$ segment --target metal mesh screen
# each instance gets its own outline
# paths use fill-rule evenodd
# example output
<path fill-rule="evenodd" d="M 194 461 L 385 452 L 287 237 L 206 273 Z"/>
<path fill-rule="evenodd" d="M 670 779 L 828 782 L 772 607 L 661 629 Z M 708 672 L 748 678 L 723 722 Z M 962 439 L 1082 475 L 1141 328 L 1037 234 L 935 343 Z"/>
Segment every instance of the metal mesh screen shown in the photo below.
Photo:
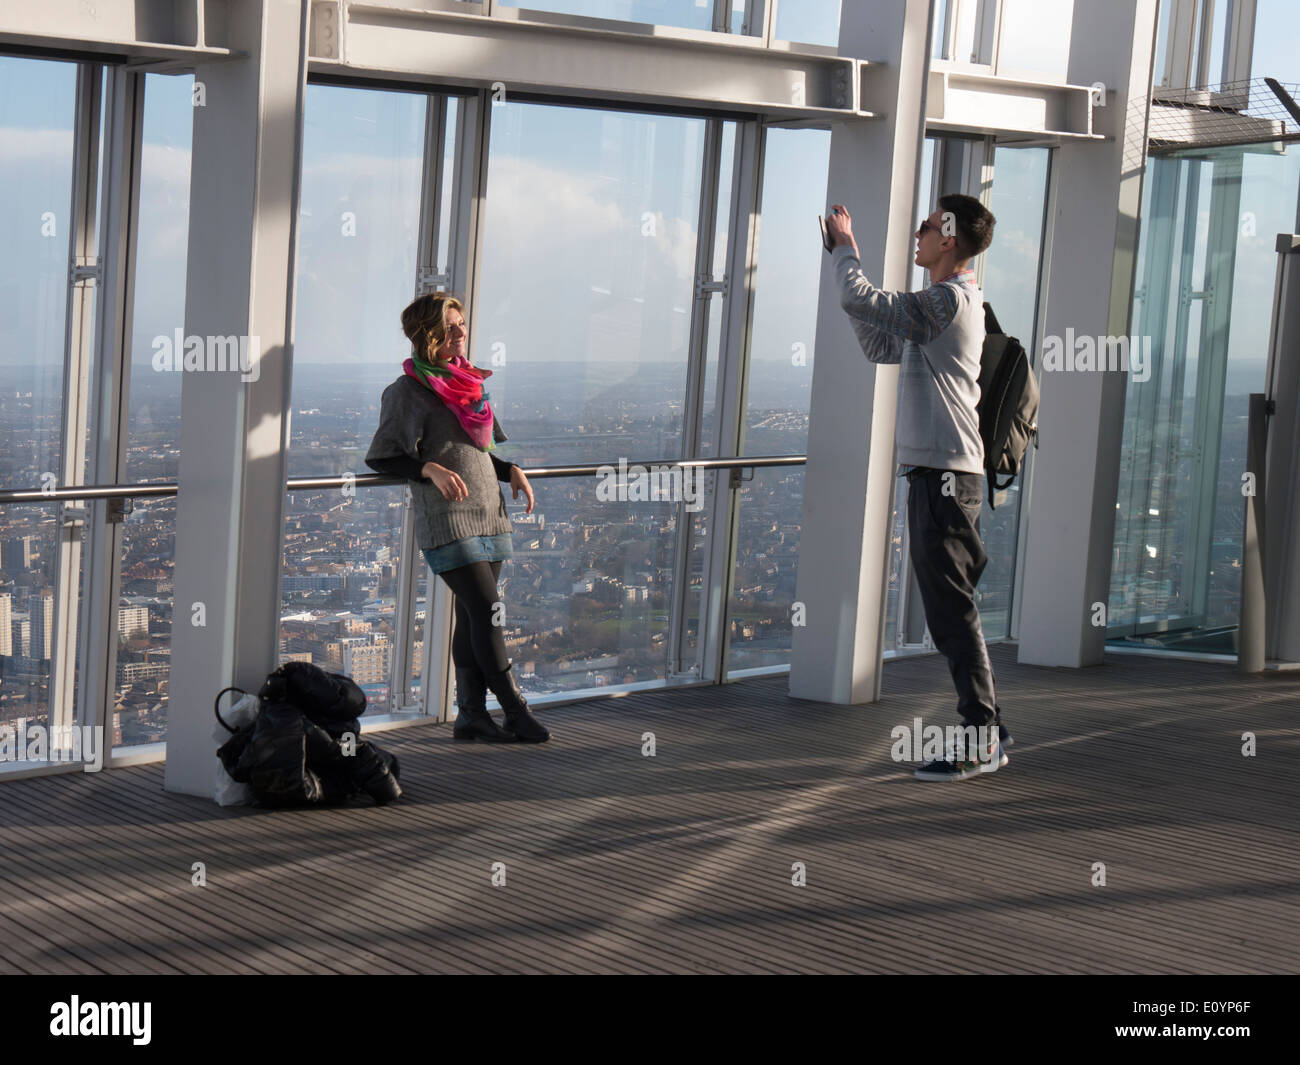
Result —
<path fill-rule="evenodd" d="M 1168 89 L 1158 88 L 1153 91 L 1148 129 L 1149 150 L 1154 153 L 1236 145 L 1282 143 L 1300 139 L 1300 112 L 1295 101 L 1300 86 L 1282 84 L 1271 78 L 1261 77 L 1207 88 Z"/>

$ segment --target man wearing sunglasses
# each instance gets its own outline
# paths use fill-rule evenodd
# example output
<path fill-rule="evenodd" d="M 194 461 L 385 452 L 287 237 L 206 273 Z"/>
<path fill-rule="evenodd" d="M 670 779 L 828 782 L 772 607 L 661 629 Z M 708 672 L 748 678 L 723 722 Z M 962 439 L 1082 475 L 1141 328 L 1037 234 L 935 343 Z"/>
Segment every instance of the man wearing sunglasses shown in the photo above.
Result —
<path fill-rule="evenodd" d="M 982 295 L 969 262 L 991 244 L 995 218 L 976 198 L 953 193 L 939 198 L 937 208 L 916 230 L 915 264 L 929 271 L 930 285 L 920 292 L 884 292 L 872 286 L 862 271 L 849 213 L 844 205 L 834 204 L 824 226 L 843 306 L 866 357 L 873 362 L 900 364 L 896 435 L 900 474 L 909 478 L 908 523 L 910 551 L 932 640 L 946 657 L 957 692 L 965 742 L 915 771 L 922 780 L 961 780 L 997 770 L 1009 761 L 1002 747 L 1011 743 L 997 707 L 993 673 L 973 592 L 988 560 L 977 527 L 983 499 L 984 455 L 976 407 L 980 397 L 978 381 L 985 331 Z"/>

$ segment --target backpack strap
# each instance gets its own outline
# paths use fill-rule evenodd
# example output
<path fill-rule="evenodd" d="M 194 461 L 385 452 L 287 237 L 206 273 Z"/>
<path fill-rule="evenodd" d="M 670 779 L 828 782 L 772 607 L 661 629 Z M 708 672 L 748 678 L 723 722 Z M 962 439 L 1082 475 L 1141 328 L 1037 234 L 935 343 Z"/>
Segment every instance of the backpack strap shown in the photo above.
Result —
<path fill-rule="evenodd" d="M 984 302 L 983 306 L 985 317 L 985 326 L 987 334 L 997 334 L 1002 335 L 1003 331 L 997 318 L 991 306 L 988 302 Z"/>
<path fill-rule="evenodd" d="M 231 727 L 222 717 L 219 709 L 221 697 L 228 692 L 238 692 L 242 695 L 249 695 L 250 693 L 239 687 L 232 686 L 223 689 L 218 693 L 214 701 L 214 713 L 219 723 L 231 733 L 235 733 L 237 730 Z"/>

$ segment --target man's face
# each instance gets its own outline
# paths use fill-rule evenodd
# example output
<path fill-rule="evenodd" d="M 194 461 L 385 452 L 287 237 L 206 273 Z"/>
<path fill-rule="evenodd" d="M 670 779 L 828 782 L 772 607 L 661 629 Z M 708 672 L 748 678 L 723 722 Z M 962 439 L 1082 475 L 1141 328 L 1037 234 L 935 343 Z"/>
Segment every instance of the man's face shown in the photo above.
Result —
<path fill-rule="evenodd" d="M 946 251 L 952 247 L 955 242 L 954 236 L 944 236 L 943 229 L 945 212 L 937 208 L 929 217 L 922 222 L 914 234 L 917 242 L 915 265 L 928 269 L 935 265 Z"/>

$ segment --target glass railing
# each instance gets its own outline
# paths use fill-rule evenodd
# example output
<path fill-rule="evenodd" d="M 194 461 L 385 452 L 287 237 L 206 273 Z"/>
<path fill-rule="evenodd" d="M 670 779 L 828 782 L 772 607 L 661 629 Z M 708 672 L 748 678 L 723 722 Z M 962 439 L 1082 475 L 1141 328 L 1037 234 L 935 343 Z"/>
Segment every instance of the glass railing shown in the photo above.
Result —
<path fill-rule="evenodd" d="M 735 458 L 676 460 L 641 460 L 615 459 L 607 462 L 520 468 L 530 480 L 546 478 L 597 476 L 605 469 L 618 469 L 621 461 L 630 471 L 634 466 L 651 467 L 714 469 L 738 469 L 805 465 L 807 460 L 805 455 L 759 456 Z M 174 482 L 127 485 L 52 486 L 48 488 L 20 489 L 0 489 L 0 505 L 19 503 L 37 503 L 66 500 L 155 498 L 177 495 L 178 485 Z M 356 475 L 290 478 L 286 480 L 286 491 L 342 488 L 349 485 L 360 487 L 403 484 L 404 478 L 370 473 Z"/>
<path fill-rule="evenodd" d="M 515 554 L 502 577 L 502 594 L 509 613 L 507 644 L 525 693 L 539 701 L 695 681 L 703 589 L 687 601 L 684 617 L 674 620 L 674 580 L 692 581 L 691 568 L 676 565 L 677 520 L 702 521 L 713 505 L 714 490 L 741 491 L 742 526 L 768 531 L 756 541 L 752 568 L 743 550 L 735 562 L 747 575 L 733 606 L 738 613 L 727 669 L 788 664 L 787 601 L 793 593 L 794 553 L 781 553 L 777 541 L 791 541 L 793 529 L 771 526 L 763 507 L 752 501 L 754 470 L 779 478 L 782 467 L 803 467 L 805 455 L 678 460 L 642 460 L 522 467 L 531 482 L 570 481 L 574 487 L 537 488 L 538 506 L 525 518 L 520 504 L 512 504 Z M 398 625 L 396 589 L 407 574 L 389 545 L 400 540 L 386 525 L 370 540 L 353 528 L 347 542 L 334 543 L 311 574 L 285 572 L 286 593 L 278 660 L 303 660 L 354 676 L 364 671 L 372 713 L 386 715 L 418 702 L 430 576 L 422 564 L 409 627 Z M 156 692 L 147 716 L 132 716 L 125 735 L 115 712 L 115 747 L 165 740 L 168 659 L 160 648 L 150 648 L 150 621 L 135 601 L 119 610 L 119 669 L 134 688 Z M 166 482 L 0 490 L 0 505 L 23 506 L 110 500 L 115 517 L 128 518 L 141 502 L 175 497 L 179 485 Z M 615 470 L 626 485 L 639 471 L 666 471 L 665 485 L 688 483 L 687 471 L 714 487 L 695 498 L 642 498 L 633 490 L 616 499 L 598 485 Z M 365 498 L 390 493 L 352 491 L 405 485 L 401 477 L 368 474 L 288 478 L 287 493 L 343 492 L 359 507 Z M 407 677 L 397 677 L 382 649 L 401 631 L 408 632 Z M 781 578 L 766 595 L 759 585 L 774 562 Z M 736 471 L 729 477 L 700 477 L 710 471 Z"/>

